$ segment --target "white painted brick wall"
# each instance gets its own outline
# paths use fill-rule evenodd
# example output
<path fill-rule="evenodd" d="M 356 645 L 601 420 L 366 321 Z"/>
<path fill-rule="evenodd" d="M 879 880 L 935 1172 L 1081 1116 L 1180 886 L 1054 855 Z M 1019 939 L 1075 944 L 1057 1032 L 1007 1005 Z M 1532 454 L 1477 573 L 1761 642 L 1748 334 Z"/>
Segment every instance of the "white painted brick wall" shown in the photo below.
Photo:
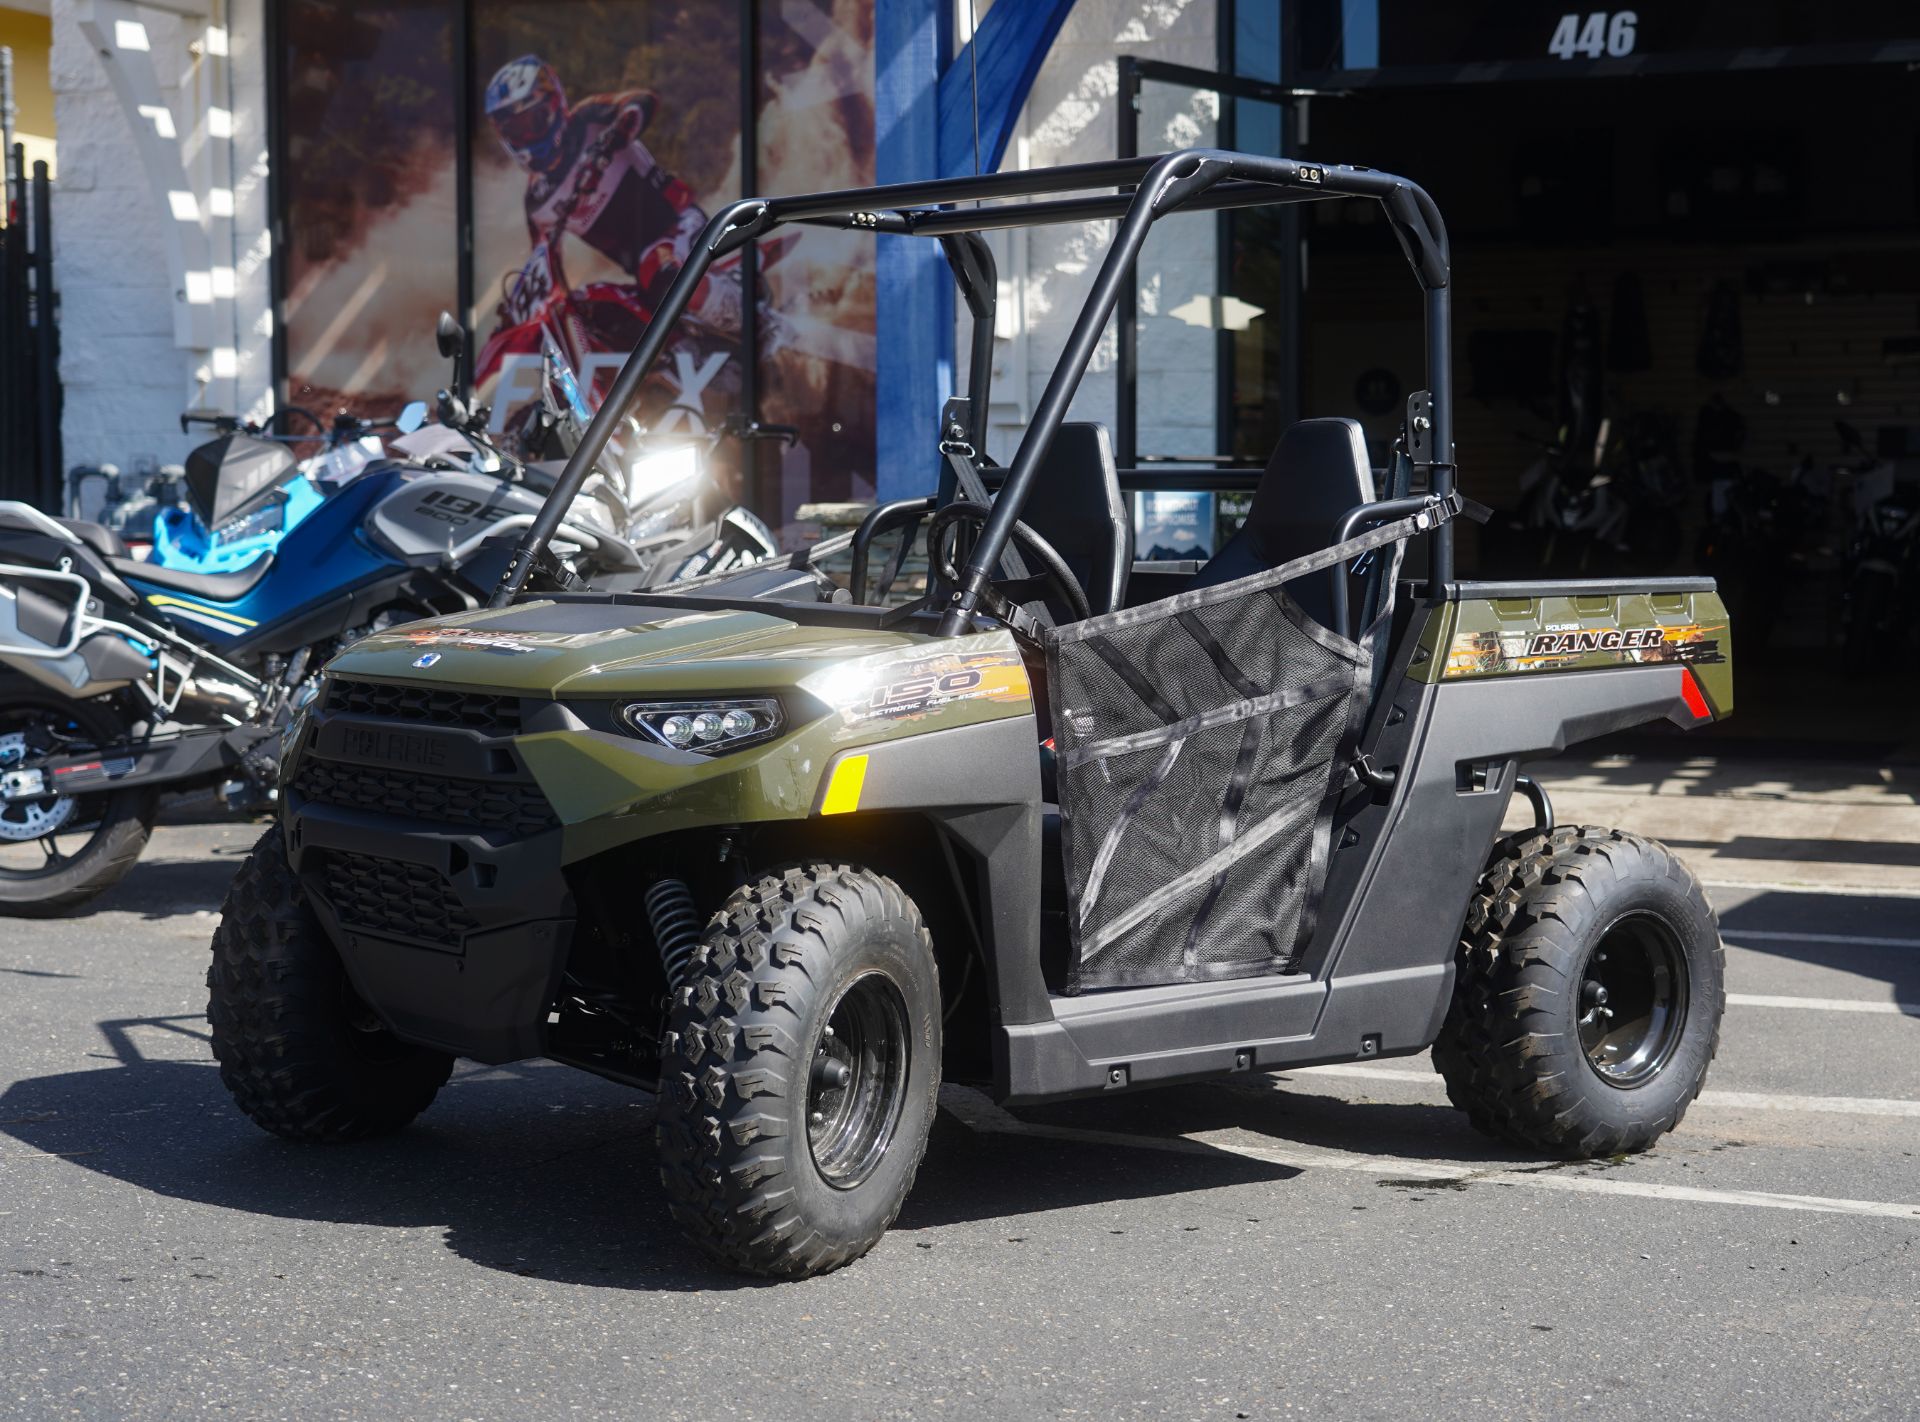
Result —
<path fill-rule="evenodd" d="M 54 275 L 59 297 L 65 403 L 63 434 L 67 465 L 113 463 L 125 468 L 140 454 L 177 462 L 193 441 L 179 432 L 178 413 L 196 403 L 263 414 L 270 406 L 270 294 L 266 256 L 265 74 L 260 0 L 214 3 L 208 20 L 192 20 L 144 7 L 140 11 L 163 92 L 181 135 L 204 131 L 204 115 L 189 77 L 195 60 L 188 48 L 208 23 L 227 23 L 231 82 L 234 237 L 229 251 L 224 224 L 216 224 L 212 264 L 236 269 L 236 298 L 216 304 L 215 341 L 233 341 L 239 373 L 232 379 L 211 379 L 211 349 L 183 349 L 175 344 L 174 310 L 186 298 L 168 267 L 164 225 L 174 220 L 144 172 L 128 117 L 110 85 L 103 62 L 79 27 L 80 0 L 53 0 L 52 82 L 55 93 L 59 172 L 53 199 Z M 208 211 L 208 193 L 199 192 L 201 210 Z"/>

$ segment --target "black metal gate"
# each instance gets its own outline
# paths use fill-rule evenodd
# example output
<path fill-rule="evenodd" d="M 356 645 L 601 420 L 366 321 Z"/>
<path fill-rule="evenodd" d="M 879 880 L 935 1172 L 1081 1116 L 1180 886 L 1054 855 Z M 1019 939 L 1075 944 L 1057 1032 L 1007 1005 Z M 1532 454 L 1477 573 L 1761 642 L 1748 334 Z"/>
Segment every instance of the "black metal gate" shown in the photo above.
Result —
<path fill-rule="evenodd" d="M 23 500 L 51 513 L 62 511 L 61 388 L 59 379 L 58 298 L 53 286 L 49 171 L 45 161 L 34 162 L 30 181 L 25 175 L 24 148 L 14 145 L 7 166 L 5 227 L 0 229 L 0 498 Z"/>

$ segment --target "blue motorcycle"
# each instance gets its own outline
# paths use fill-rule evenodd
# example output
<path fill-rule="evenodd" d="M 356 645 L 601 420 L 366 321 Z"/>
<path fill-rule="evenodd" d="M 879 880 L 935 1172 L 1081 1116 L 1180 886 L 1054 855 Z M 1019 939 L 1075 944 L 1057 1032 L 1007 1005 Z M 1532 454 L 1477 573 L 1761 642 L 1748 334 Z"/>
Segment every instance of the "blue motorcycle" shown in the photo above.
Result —
<path fill-rule="evenodd" d="M 457 421 L 431 459 L 376 463 L 284 532 L 276 548 L 234 572 L 196 572 L 132 558 L 120 536 L 98 524 L 52 518 L 26 504 L 0 502 L 0 913 L 47 914 L 77 905 L 112 884 L 136 861 L 148 837 L 158 791 L 216 785 L 233 804 L 260 805 L 274 797 L 281 736 L 317 691 L 317 671 L 341 646 L 397 623 L 480 608 L 542 499 L 522 483 L 526 472 L 487 446 L 483 416 L 444 396 L 441 407 Z M 550 588 L 574 585 L 575 567 L 629 573 L 637 564 L 631 548 L 582 514 L 561 525 L 562 554 L 540 570 Z M 211 501 L 214 528 L 228 526 L 258 490 L 231 505 Z M 257 489 L 275 490 L 278 466 L 262 458 Z"/>
<path fill-rule="evenodd" d="M 392 424 L 377 425 L 342 412 L 329 427 L 309 412 L 292 407 L 279 413 L 300 416 L 315 427 L 312 435 L 289 436 L 227 414 L 190 410 L 179 417 L 183 433 L 195 425 L 211 426 L 218 434 L 187 455 L 182 490 L 154 516 L 149 560 L 158 566 L 208 574 L 239 572 L 278 547 L 282 539 L 324 503 L 328 494 L 385 454 L 376 431 L 390 428 L 410 433 L 424 422 L 428 407 L 416 401 Z M 290 445 L 323 440 L 322 451 L 303 464 L 296 462 Z"/>

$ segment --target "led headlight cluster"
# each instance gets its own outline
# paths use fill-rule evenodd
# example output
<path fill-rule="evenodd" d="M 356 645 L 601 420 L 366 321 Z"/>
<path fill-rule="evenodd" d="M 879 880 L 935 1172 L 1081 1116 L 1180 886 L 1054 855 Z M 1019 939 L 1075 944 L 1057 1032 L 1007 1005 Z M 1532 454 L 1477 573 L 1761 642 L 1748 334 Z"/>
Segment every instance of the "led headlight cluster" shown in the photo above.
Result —
<path fill-rule="evenodd" d="M 771 698 L 731 700 L 631 703 L 621 709 L 622 718 L 633 729 L 669 747 L 709 755 L 725 753 L 765 741 L 779 733 L 785 721 L 779 701 Z"/>

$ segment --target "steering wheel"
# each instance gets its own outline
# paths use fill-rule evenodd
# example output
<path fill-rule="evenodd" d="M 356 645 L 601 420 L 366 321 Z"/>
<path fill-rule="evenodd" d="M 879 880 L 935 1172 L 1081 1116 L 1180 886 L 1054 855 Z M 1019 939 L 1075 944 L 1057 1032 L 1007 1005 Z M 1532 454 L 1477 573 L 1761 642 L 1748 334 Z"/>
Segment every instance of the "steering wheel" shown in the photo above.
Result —
<path fill-rule="evenodd" d="M 1061 555 L 1044 537 L 1023 522 L 1016 521 L 1012 528 L 1012 539 L 1041 566 L 1041 572 L 1050 587 L 1059 594 L 1077 621 L 1092 616 L 1086 592 Z M 927 545 L 930 560 L 945 579 L 957 584 L 962 576 L 947 545 L 947 536 L 962 521 L 984 524 L 993 511 L 988 505 L 969 501 L 956 501 L 939 510 L 928 524 Z"/>

